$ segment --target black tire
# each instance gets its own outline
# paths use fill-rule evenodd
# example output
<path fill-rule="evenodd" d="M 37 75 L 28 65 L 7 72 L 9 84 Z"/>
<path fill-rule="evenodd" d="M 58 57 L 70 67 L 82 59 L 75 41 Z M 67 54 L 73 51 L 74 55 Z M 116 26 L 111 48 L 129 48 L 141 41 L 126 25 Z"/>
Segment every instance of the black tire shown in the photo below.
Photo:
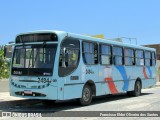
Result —
<path fill-rule="evenodd" d="M 42 100 L 42 104 L 49 106 L 50 105 L 54 105 L 55 104 L 55 100 Z"/>
<path fill-rule="evenodd" d="M 90 86 L 89 85 L 85 85 L 82 92 L 82 96 L 79 100 L 80 104 L 83 106 L 89 105 L 91 103 L 92 99 L 92 91 Z"/>
<path fill-rule="evenodd" d="M 136 97 L 141 95 L 141 90 L 142 86 L 141 88 L 141 82 L 140 81 L 136 81 L 134 88 L 134 91 L 132 91 L 132 95 Z"/>
<path fill-rule="evenodd" d="M 127 96 L 132 96 L 132 91 L 127 91 Z"/>

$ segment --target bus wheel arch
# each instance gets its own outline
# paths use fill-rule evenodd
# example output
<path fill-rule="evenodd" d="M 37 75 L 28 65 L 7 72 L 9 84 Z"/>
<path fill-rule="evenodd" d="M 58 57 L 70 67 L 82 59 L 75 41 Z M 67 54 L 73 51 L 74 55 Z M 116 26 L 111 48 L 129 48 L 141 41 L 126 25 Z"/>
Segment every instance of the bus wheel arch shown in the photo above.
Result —
<path fill-rule="evenodd" d="M 81 98 L 79 99 L 79 103 L 83 106 L 89 105 L 91 103 L 93 95 L 96 95 L 96 89 L 95 85 L 93 81 L 90 80 L 86 82 L 83 87 Z"/>
<path fill-rule="evenodd" d="M 130 96 L 135 96 L 136 97 L 141 95 L 142 83 L 141 78 L 138 77 L 135 82 L 133 91 L 127 91 L 127 95 Z"/>
<path fill-rule="evenodd" d="M 138 77 L 135 82 L 134 89 L 132 92 L 132 95 L 136 97 L 136 96 L 140 96 L 141 95 L 142 83 L 141 79 Z"/>
<path fill-rule="evenodd" d="M 85 84 L 85 85 L 88 84 L 91 88 L 93 97 L 94 96 L 96 96 L 96 87 L 95 83 L 91 80 L 88 80 Z"/>

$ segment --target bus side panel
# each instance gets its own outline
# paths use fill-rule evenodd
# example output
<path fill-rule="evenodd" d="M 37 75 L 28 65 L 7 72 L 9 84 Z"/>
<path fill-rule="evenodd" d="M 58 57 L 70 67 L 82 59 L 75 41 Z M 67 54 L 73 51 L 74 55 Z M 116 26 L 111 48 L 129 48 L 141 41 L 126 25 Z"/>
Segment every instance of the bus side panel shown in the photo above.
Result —
<path fill-rule="evenodd" d="M 97 66 L 87 65 L 79 65 L 77 69 L 72 73 L 69 75 L 65 77 L 64 77 L 62 81 L 64 81 L 64 86 L 63 90 L 64 92 L 64 96 L 63 94 L 64 98 L 63 97 L 64 101 L 66 99 L 81 98 L 82 94 L 82 91 L 84 86 L 88 81 L 92 81 L 95 84 L 96 88 L 96 95 L 101 95 L 101 86 L 98 80 L 98 72 L 97 68 L 98 68 Z M 81 60 L 80 62 L 82 62 Z"/>
<path fill-rule="evenodd" d="M 108 84 L 107 78 L 111 76 L 110 73 L 111 75 L 111 73 L 110 69 L 107 69 L 111 67 L 112 66 L 107 66 L 101 65 L 99 67 L 99 81 L 101 84 L 101 88 L 98 90 L 97 88 L 97 91 L 100 91 L 100 94 L 99 95 L 103 95 L 110 94 L 110 90 Z M 98 96 L 98 94 L 96 95 Z"/>
<path fill-rule="evenodd" d="M 157 81 L 155 80 L 157 79 L 150 79 L 147 85 L 147 88 L 155 86 Z"/>
<path fill-rule="evenodd" d="M 137 78 L 141 78 L 140 79 L 142 83 L 142 88 L 146 88 L 155 85 L 156 81 L 155 79 L 156 75 L 156 72 L 155 67 L 136 66 L 135 66 L 100 66 L 99 69 L 99 80 L 102 84 L 101 83 L 102 89 L 101 87 L 102 92 L 101 93 L 102 95 L 107 94 L 111 94 L 123 92 L 128 91 L 133 91 L 134 89 L 135 83 L 137 79 Z"/>
<path fill-rule="evenodd" d="M 81 98 L 83 86 L 85 84 L 74 84 L 70 85 L 65 85 L 64 88 L 64 100 L 76 98 Z"/>
<path fill-rule="evenodd" d="M 103 93 L 103 91 L 108 91 L 106 90 L 105 89 L 103 90 L 103 88 L 102 88 L 102 83 L 98 82 L 94 84 L 96 85 L 96 96 L 104 95 L 104 94 L 102 94 Z M 103 91 L 102 91 L 103 90 Z"/>
<path fill-rule="evenodd" d="M 101 85 L 102 86 L 101 89 L 102 90 L 101 94 L 104 95 L 110 94 L 110 91 L 108 86 L 106 82 L 102 82 Z"/>
<path fill-rule="evenodd" d="M 124 66 L 112 66 L 112 78 L 117 89 L 117 92 L 115 92 L 116 93 L 124 92 L 127 88 L 128 89 L 129 82 L 126 76 L 126 72 Z M 113 92 L 112 94 L 114 94 L 114 92 Z"/>
<path fill-rule="evenodd" d="M 85 78 L 86 72 L 85 67 L 83 67 L 85 68 L 81 67 L 81 63 L 80 63 L 76 70 L 71 73 L 68 75 L 64 77 L 59 77 L 59 81 L 58 86 L 59 86 L 58 93 L 58 99 L 61 100 L 65 100 L 69 99 L 80 98 L 82 94 L 83 87 L 85 82 Z M 61 89 L 63 90 L 60 90 Z"/>
<path fill-rule="evenodd" d="M 126 76 L 124 82 L 125 89 L 124 87 L 124 91 L 133 91 L 134 89 L 135 82 L 137 78 L 137 72 L 136 74 L 137 71 L 135 66 L 125 66 L 124 69 L 125 67 L 125 72 Z M 127 81 L 128 83 L 128 87 L 127 85 L 125 87 L 125 85 L 126 83 L 127 84 Z"/>
<path fill-rule="evenodd" d="M 156 81 L 155 82 L 156 75 L 156 71 L 155 67 L 145 66 L 127 66 L 125 67 L 126 75 L 126 79 L 129 80 L 128 85 L 128 90 L 125 91 L 133 91 L 134 89 L 135 83 L 138 78 L 141 80 L 142 84 L 142 88 L 147 88 L 152 86 L 155 85 Z M 125 85 L 125 82 L 124 83 Z"/>
<path fill-rule="evenodd" d="M 114 66 L 100 66 L 99 80 L 101 83 L 102 88 L 101 86 L 102 93 L 101 91 L 102 96 L 103 95 L 108 94 L 115 94 L 121 92 L 122 92 L 122 88 L 124 83 L 123 78 L 122 80 L 121 76 L 118 71 Z"/>
<path fill-rule="evenodd" d="M 142 82 L 142 88 L 148 88 L 154 86 L 156 83 L 156 79 L 143 79 Z"/>
<path fill-rule="evenodd" d="M 142 86 L 142 88 L 146 88 L 154 86 L 156 83 L 156 68 L 155 67 L 151 67 L 147 66 L 149 67 L 143 67 L 143 71 L 142 69 L 143 73 Z"/>
<path fill-rule="evenodd" d="M 137 80 L 133 79 L 129 81 L 129 82 L 128 90 L 126 91 L 133 91 L 134 89 L 135 81 Z"/>
<path fill-rule="evenodd" d="M 145 88 L 150 87 L 154 85 L 155 85 L 156 81 L 155 79 L 156 77 L 156 71 L 155 67 L 151 67 L 147 66 L 149 67 L 143 66 L 131 66 L 133 67 L 126 66 L 125 68 L 127 72 L 126 71 L 127 75 L 127 76 L 129 80 L 129 84 L 128 89 L 127 91 L 131 91 L 134 90 L 134 86 L 137 79 L 140 79 L 142 83 L 142 88 Z"/>

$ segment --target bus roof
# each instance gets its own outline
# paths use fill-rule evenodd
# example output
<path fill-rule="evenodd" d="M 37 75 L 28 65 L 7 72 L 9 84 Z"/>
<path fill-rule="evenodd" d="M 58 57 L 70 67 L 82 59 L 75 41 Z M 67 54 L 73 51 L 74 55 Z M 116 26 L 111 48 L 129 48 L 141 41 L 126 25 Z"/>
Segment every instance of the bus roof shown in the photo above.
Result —
<path fill-rule="evenodd" d="M 91 36 L 81 35 L 72 33 L 68 33 L 68 36 L 77 38 L 86 40 L 96 42 L 104 43 L 113 45 L 122 46 L 129 47 L 130 48 L 143 49 L 152 51 L 156 51 L 156 49 L 142 46 L 139 45 L 129 44 L 121 42 L 114 41 L 109 39 L 105 39 L 97 38 Z"/>
<path fill-rule="evenodd" d="M 16 37 L 20 35 L 28 34 L 39 33 L 54 33 L 58 35 L 58 36 L 61 35 L 67 35 L 68 37 L 72 37 L 80 39 L 87 41 L 88 41 L 92 42 L 90 41 L 96 42 L 109 44 L 114 45 L 128 47 L 130 48 L 143 49 L 151 51 L 156 51 L 156 49 L 142 46 L 138 45 L 131 44 L 120 42 L 115 41 L 107 39 L 97 38 L 90 36 L 78 34 L 67 32 L 63 31 L 51 30 L 37 30 L 39 31 L 34 31 L 23 33 L 17 35 Z"/>

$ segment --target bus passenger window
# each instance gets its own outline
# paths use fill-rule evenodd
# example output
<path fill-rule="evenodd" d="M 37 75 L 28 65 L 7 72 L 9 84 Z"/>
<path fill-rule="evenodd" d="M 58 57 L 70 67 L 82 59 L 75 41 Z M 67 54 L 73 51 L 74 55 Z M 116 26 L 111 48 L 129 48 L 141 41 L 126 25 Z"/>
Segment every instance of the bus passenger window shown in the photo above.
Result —
<path fill-rule="evenodd" d="M 134 65 L 135 64 L 134 57 L 134 53 L 133 49 L 127 48 L 125 48 L 124 51 L 124 61 L 125 65 Z"/>
<path fill-rule="evenodd" d="M 150 66 L 151 64 L 151 53 L 149 51 L 145 51 L 145 64 L 146 66 Z"/>
<path fill-rule="evenodd" d="M 136 65 L 144 66 L 142 65 L 144 65 L 144 55 L 143 50 L 136 50 Z"/>
<path fill-rule="evenodd" d="M 98 46 L 96 43 L 94 44 L 95 43 L 83 42 L 83 59 L 86 64 L 97 64 L 98 62 L 98 48 L 97 50 Z"/>
<path fill-rule="evenodd" d="M 77 67 L 79 63 L 80 55 L 79 56 L 80 50 L 80 43 L 78 39 L 67 37 L 69 38 L 64 39 L 61 44 L 60 54 L 59 59 L 59 76 L 62 77 L 66 76 L 72 73 Z"/>
<path fill-rule="evenodd" d="M 105 45 L 100 45 L 100 63 L 103 65 L 108 65 L 112 63 L 111 60 L 112 60 L 111 57 L 111 46 Z"/>
<path fill-rule="evenodd" d="M 112 60 L 114 60 L 114 64 L 117 65 L 122 65 L 123 64 L 122 57 L 123 59 L 122 48 L 120 47 L 113 47 L 113 55 L 114 59 Z"/>
<path fill-rule="evenodd" d="M 156 61 L 155 52 L 152 52 L 152 63 L 151 61 L 152 66 L 155 66 L 156 65 Z"/>

